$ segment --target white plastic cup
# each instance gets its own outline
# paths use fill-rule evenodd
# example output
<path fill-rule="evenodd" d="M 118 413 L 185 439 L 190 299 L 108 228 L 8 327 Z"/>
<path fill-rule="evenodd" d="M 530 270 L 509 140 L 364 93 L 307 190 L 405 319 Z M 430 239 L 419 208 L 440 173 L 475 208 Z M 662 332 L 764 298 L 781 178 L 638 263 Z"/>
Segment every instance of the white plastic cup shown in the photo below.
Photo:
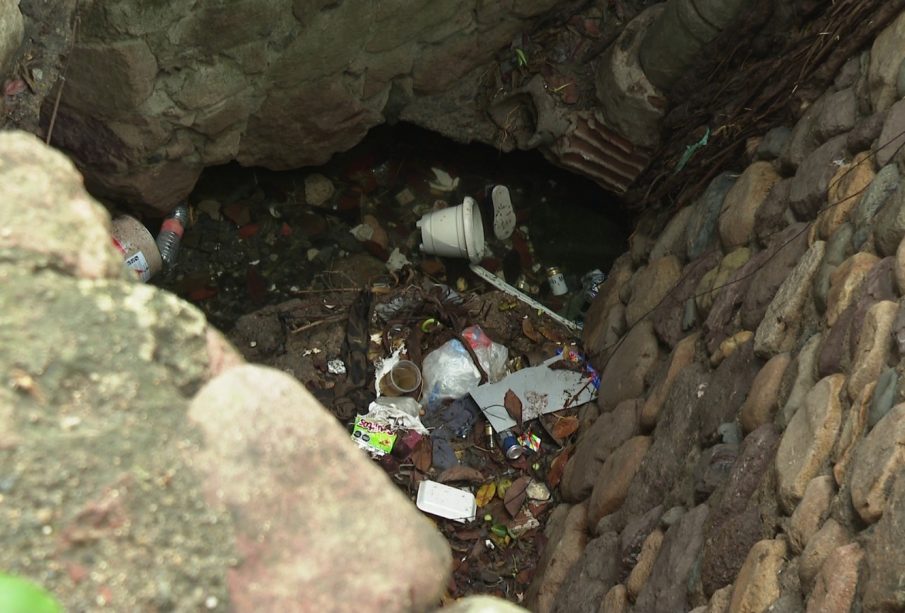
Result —
<path fill-rule="evenodd" d="M 392 397 L 404 396 L 417 391 L 422 382 L 422 376 L 420 370 L 417 365 L 408 360 L 401 360 L 384 375 L 379 384 L 381 393 L 384 395 Z"/>
<path fill-rule="evenodd" d="M 479 208 L 472 197 L 466 197 L 461 205 L 447 208 L 425 214 L 416 224 L 421 230 L 422 238 L 421 250 L 426 253 L 451 257 L 466 257 L 472 262 L 479 262 L 484 252 L 484 238 L 483 225 Z"/>

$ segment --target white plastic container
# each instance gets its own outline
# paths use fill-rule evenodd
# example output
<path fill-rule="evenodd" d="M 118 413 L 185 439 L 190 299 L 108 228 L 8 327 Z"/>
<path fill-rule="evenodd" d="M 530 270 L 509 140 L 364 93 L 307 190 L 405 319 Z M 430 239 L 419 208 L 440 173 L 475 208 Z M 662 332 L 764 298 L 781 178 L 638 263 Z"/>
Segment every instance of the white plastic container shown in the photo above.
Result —
<path fill-rule="evenodd" d="M 463 203 L 455 207 L 450 207 L 425 214 L 416 224 L 421 230 L 422 238 L 421 250 L 427 253 L 451 257 L 466 257 L 472 262 L 479 262 L 484 252 L 484 230 L 479 208 L 472 197 L 465 197 Z"/>
<path fill-rule="evenodd" d="M 428 513 L 463 523 L 474 520 L 477 508 L 475 496 L 469 492 L 432 481 L 420 481 L 416 502 L 416 506 L 421 510 Z"/>
<path fill-rule="evenodd" d="M 124 215 L 112 220 L 112 236 L 114 247 L 123 254 L 125 264 L 141 281 L 146 282 L 161 270 L 162 264 L 161 256 L 155 240 L 150 233 L 141 222 L 133 217 Z"/>

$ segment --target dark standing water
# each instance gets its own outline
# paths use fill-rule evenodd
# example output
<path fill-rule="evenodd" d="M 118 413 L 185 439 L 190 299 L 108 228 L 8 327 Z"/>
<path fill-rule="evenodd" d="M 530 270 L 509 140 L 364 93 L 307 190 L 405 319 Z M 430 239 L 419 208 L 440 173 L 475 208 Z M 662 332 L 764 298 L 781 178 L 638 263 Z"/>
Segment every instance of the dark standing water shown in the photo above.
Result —
<path fill-rule="evenodd" d="M 631 220 L 619 210 L 619 200 L 590 181 L 553 166 L 537 152 L 502 153 L 489 146 L 457 144 L 435 134 L 407 125 L 375 128 L 359 146 L 338 155 L 322 167 L 279 172 L 231 164 L 207 169 L 189 200 L 193 226 L 187 231 L 175 270 L 156 282 L 196 303 L 218 327 L 228 330 L 238 317 L 269 304 L 281 302 L 308 288 L 332 284 L 343 287 L 386 272 L 383 263 L 394 247 L 428 274 L 454 285 L 461 277 L 470 286 L 478 282 L 468 272 L 465 260 L 424 258 L 417 248 L 421 240 L 415 222 L 441 200 L 456 206 L 468 194 L 481 204 L 488 241 L 486 268 L 503 271 L 510 284 L 518 281 L 554 309 L 567 308 L 567 304 L 550 296 L 544 280 L 544 267 L 559 266 L 571 288 L 579 288 L 581 275 L 596 268 L 608 271 L 613 259 L 625 250 Z M 505 242 L 495 241 L 489 222 L 492 216 L 488 189 L 498 183 L 509 187 L 519 221 L 514 236 Z M 336 190 L 320 207 L 306 202 L 305 181 L 312 174 L 324 175 Z M 386 241 L 359 242 L 349 231 L 370 213 L 386 233 Z M 449 193 L 432 190 L 428 184 L 436 178 L 431 168 L 439 168 L 460 181 Z"/>

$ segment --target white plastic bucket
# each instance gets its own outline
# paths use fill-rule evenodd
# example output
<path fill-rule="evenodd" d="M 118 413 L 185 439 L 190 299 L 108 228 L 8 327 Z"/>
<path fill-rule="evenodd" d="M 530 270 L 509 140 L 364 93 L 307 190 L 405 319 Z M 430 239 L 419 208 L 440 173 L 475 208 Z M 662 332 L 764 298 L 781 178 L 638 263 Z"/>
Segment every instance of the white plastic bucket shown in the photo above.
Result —
<path fill-rule="evenodd" d="M 472 197 L 466 197 L 461 205 L 425 214 L 416 224 L 421 230 L 422 238 L 421 250 L 427 253 L 443 256 L 456 257 L 466 257 L 472 262 L 478 262 L 482 258 L 484 250 L 484 237 L 483 226 L 479 208 Z"/>

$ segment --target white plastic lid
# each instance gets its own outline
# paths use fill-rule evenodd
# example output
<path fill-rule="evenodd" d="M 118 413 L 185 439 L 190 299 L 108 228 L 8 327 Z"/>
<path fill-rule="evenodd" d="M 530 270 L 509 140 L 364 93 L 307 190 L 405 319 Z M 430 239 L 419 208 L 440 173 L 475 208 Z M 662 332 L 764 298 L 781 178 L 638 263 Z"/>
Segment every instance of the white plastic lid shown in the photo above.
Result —
<path fill-rule="evenodd" d="M 463 523 L 474 520 L 477 508 L 475 496 L 470 492 L 428 480 L 420 482 L 416 502 L 416 506 L 424 512 Z"/>

